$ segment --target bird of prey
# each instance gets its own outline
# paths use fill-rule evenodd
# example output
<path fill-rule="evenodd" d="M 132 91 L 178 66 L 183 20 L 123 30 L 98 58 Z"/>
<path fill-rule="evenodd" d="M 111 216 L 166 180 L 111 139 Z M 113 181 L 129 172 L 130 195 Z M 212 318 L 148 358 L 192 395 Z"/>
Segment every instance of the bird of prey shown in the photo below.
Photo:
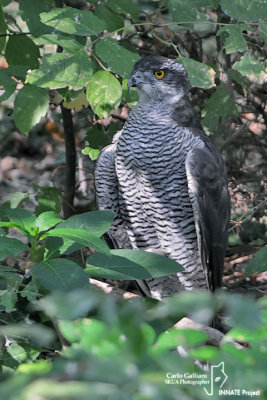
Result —
<path fill-rule="evenodd" d="M 227 237 L 229 214 L 229 196 L 224 162 L 220 153 L 212 141 L 204 132 L 190 102 L 190 86 L 188 76 L 183 66 L 174 60 L 159 56 L 147 56 L 136 63 L 128 83 L 128 88 L 135 86 L 139 97 L 137 105 L 133 108 L 123 129 L 115 135 L 113 143 L 101 151 L 95 170 L 95 178 L 97 205 L 100 210 L 111 210 L 115 212 L 115 220 L 109 232 L 109 236 L 115 248 L 128 248 L 145 250 L 163 254 L 181 264 L 185 270 L 174 275 L 138 282 L 145 294 L 158 299 L 171 295 L 183 289 L 205 288 L 213 291 L 220 286 L 222 276 Z"/>

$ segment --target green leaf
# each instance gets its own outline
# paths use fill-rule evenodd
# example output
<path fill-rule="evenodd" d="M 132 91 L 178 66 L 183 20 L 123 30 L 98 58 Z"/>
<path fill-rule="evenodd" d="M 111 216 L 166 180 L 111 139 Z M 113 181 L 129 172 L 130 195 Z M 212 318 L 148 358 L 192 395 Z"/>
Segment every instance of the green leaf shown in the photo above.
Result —
<path fill-rule="evenodd" d="M 38 202 L 38 206 L 36 207 L 35 212 L 38 215 L 43 212 L 50 211 L 55 211 L 58 215 L 61 209 L 61 204 L 60 200 L 61 192 L 59 189 L 51 187 L 40 187 L 36 185 L 35 187 L 38 191 L 39 193 L 35 196 L 35 200 Z"/>
<path fill-rule="evenodd" d="M 109 249 L 107 245 L 100 239 L 96 236 L 87 232 L 87 231 L 81 229 L 65 228 L 56 228 L 52 230 L 43 235 L 43 238 L 50 236 L 54 236 L 69 240 L 81 244 L 82 246 L 92 248 L 96 250 L 105 254 L 109 254 Z"/>
<path fill-rule="evenodd" d="M 224 304 L 224 307 L 227 311 L 227 324 L 234 327 L 242 328 L 251 330 L 256 329 L 260 326 L 261 322 L 261 313 L 260 306 L 256 303 L 251 298 L 247 297 L 237 294 L 230 296 L 225 293 L 220 293 L 219 298 Z"/>
<path fill-rule="evenodd" d="M 48 2 L 43 0 L 20 0 L 19 4 L 20 12 L 22 17 L 27 23 L 29 29 L 32 35 L 36 37 L 45 34 L 50 33 L 53 29 L 43 24 L 40 19 L 40 13 L 48 11 L 50 7 Z"/>
<path fill-rule="evenodd" d="M 121 101 L 122 92 L 122 88 L 119 81 L 110 73 L 107 71 L 99 71 L 94 74 L 89 83 L 87 90 L 87 98 L 90 103 L 93 110 L 100 118 L 105 118 L 109 116 L 111 112 L 119 106 Z"/>
<path fill-rule="evenodd" d="M 110 32 L 112 32 L 119 29 L 124 27 L 124 19 L 122 18 L 116 13 L 110 9 L 104 4 L 101 4 L 97 5 L 94 11 L 94 13 L 97 17 L 103 21 L 105 21 L 106 27 L 106 29 Z"/>
<path fill-rule="evenodd" d="M 2 307 L 3 305 L 5 312 L 7 312 L 8 313 L 16 310 L 15 303 L 16 305 L 17 299 L 17 294 L 13 291 L 10 289 L 6 289 L 8 290 L 0 290 L 0 303 Z"/>
<path fill-rule="evenodd" d="M 204 117 L 203 121 L 203 125 L 207 127 L 211 131 L 216 130 L 218 126 L 218 122 L 220 117 L 228 117 L 238 115 L 238 111 L 236 106 L 234 102 L 228 93 L 224 85 L 221 83 L 206 103 L 202 113 Z"/>
<path fill-rule="evenodd" d="M 13 269 L 12 267 L 13 271 L 1 271 L 1 267 L 2 267 L 0 264 L 0 280 L 3 281 L 4 281 L 11 285 L 17 285 L 21 283 L 22 279 L 23 279 L 21 275 L 20 276 L 14 268 Z"/>
<path fill-rule="evenodd" d="M 90 286 L 87 278 L 87 285 L 80 288 L 72 289 L 62 297 L 62 292 L 57 291 L 43 298 L 37 302 L 36 307 L 41 310 L 47 315 L 51 318 L 54 318 L 68 320 L 74 320 L 78 318 L 87 316 L 89 312 L 96 309 L 96 307 L 100 304 L 105 297 L 104 291 L 100 293 L 98 289 Z M 110 305 L 110 298 L 109 303 Z"/>
<path fill-rule="evenodd" d="M 248 263 L 246 267 L 245 272 L 246 276 L 249 276 L 255 273 L 261 273 L 266 271 L 267 269 L 267 245 L 256 252 L 254 256 Z"/>
<path fill-rule="evenodd" d="M 7 70 L 8 69 L 0 69 L 0 85 L 3 86 L 4 90 L 4 93 L 1 88 L 0 93 L 0 100 L 1 102 L 7 100 L 14 92 L 16 90 L 17 84 L 10 76 Z"/>
<path fill-rule="evenodd" d="M 29 199 L 29 193 L 17 192 L 16 192 L 9 197 L 7 201 L 8 205 L 9 205 L 8 208 L 17 208 L 24 202 Z"/>
<path fill-rule="evenodd" d="M 14 359 L 19 363 L 33 361 L 37 358 L 40 353 L 40 349 L 38 349 L 27 343 L 19 343 L 21 344 L 16 343 L 12 343 L 7 349 L 7 353 Z"/>
<path fill-rule="evenodd" d="M 57 34 L 53 33 L 55 34 L 46 34 L 34 39 L 34 42 L 38 44 L 39 45 L 49 44 L 53 44 L 59 46 L 61 46 L 64 50 L 64 52 L 70 53 L 79 52 L 79 51 L 84 49 L 85 42 L 83 45 L 79 42 L 73 37 L 61 34 Z"/>
<path fill-rule="evenodd" d="M 28 250 L 28 246 L 27 246 L 19 240 L 2 236 L 0 236 L 0 260 L 4 260 L 6 257 L 11 256 L 16 256 L 23 252 L 23 251 Z"/>
<path fill-rule="evenodd" d="M 34 302 L 36 301 L 39 294 L 39 286 L 38 286 L 36 281 L 32 280 L 24 287 L 24 288 L 20 293 L 21 296 L 25 298 L 30 302 Z"/>
<path fill-rule="evenodd" d="M 6 47 L 5 56 L 9 65 L 24 65 L 31 69 L 35 69 L 39 67 L 39 60 L 40 54 L 39 49 L 31 39 L 25 35 L 14 35 L 10 36 Z"/>
<path fill-rule="evenodd" d="M 243 91 L 244 90 L 248 89 L 251 84 L 249 80 L 238 72 L 238 71 L 231 69 L 226 71 L 228 72 L 227 73 L 230 78 L 241 85 L 243 87 Z"/>
<path fill-rule="evenodd" d="M 32 342 L 41 346 L 48 346 L 54 338 L 54 334 L 52 330 L 43 325 L 39 325 L 35 324 L 28 325 L 20 323 L 15 324 L 10 324 L 7 326 L 0 326 L 0 335 L 6 336 L 10 339 L 14 338 L 19 340 L 25 342 L 25 338 L 29 338 L 31 342 Z"/>
<path fill-rule="evenodd" d="M 174 21 L 179 22 L 193 22 L 197 23 L 204 19 L 205 20 L 207 19 L 205 15 L 205 14 L 200 13 L 196 8 L 200 6 L 199 5 L 197 1 L 195 5 L 190 2 L 186 2 L 182 0 L 169 0 L 168 5 L 169 11 Z M 208 3 L 210 4 L 210 0 Z M 188 24 L 185 25 L 188 26 Z"/>
<path fill-rule="evenodd" d="M 89 285 L 88 277 L 81 267 L 76 263 L 68 259 L 64 258 L 55 258 L 35 264 L 32 270 L 33 278 L 39 282 L 43 287 L 50 291 L 57 290 L 66 291 L 76 288 L 81 288 L 85 287 Z"/>
<path fill-rule="evenodd" d="M 86 146 L 82 151 L 83 154 L 85 155 L 89 155 L 90 159 L 94 161 L 95 159 L 96 161 L 100 153 L 100 150 L 92 148 L 88 146 Z"/>
<path fill-rule="evenodd" d="M 56 228 L 68 228 L 81 229 L 87 232 L 100 238 L 103 234 L 107 232 L 111 226 L 114 218 L 114 213 L 111 211 L 92 211 L 84 213 L 77 215 L 75 215 L 60 223 Z"/>
<path fill-rule="evenodd" d="M 260 21 L 259 26 L 260 30 L 260 34 L 262 38 L 263 38 L 266 43 L 267 41 L 267 27 L 266 22 L 262 21 Z"/>
<path fill-rule="evenodd" d="M 100 278 L 118 279 L 131 280 L 155 278 L 168 275 L 175 274 L 178 272 L 182 271 L 182 267 L 177 263 L 169 258 L 148 252 L 137 250 L 111 250 L 112 257 L 96 253 L 87 258 L 86 268 L 86 272 L 90 275 Z"/>
<path fill-rule="evenodd" d="M 195 330 L 189 329 L 179 329 L 173 328 L 160 334 L 155 344 L 152 349 L 152 354 L 155 355 L 160 352 L 164 352 L 170 349 L 174 349 L 178 346 L 193 346 L 204 342 L 208 337 L 206 333 Z"/>
<path fill-rule="evenodd" d="M 47 230 L 61 222 L 62 222 L 62 219 L 58 217 L 58 214 L 52 211 L 47 211 L 42 213 L 35 219 L 34 225 L 37 229 L 38 227 L 38 232 L 42 232 Z"/>
<path fill-rule="evenodd" d="M 25 209 L 19 208 L 11 209 L 6 210 L 6 214 L 10 221 L 11 222 L 21 229 L 21 231 L 31 235 L 34 233 L 34 229 L 33 229 L 36 217 L 33 213 Z"/>
<path fill-rule="evenodd" d="M 243 52 L 247 50 L 247 45 L 242 33 L 242 30 L 237 26 L 233 26 L 228 25 L 221 27 L 217 33 L 221 35 L 223 40 L 223 47 L 225 50 L 227 55 L 235 52 Z"/>
<path fill-rule="evenodd" d="M 121 14 L 128 14 L 134 19 L 138 19 L 139 17 L 139 10 L 135 3 L 131 0 L 108 0 L 106 4 L 107 7 L 116 13 Z"/>
<path fill-rule="evenodd" d="M 193 349 L 189 351 L 189 356 L 192 357 L 196 358 L 202 361 L 209 361 L 215 358 L 219 353 L 219 349 L 215 347 L 211 346 L 203 346 L 205 347 L 201 347 Z"/>
<path fill-rule="evenodd" d="M 128 79 L 125 79 L 124 77 L 122 85 L 123 95 L 123 96 L 126 102 L 129 107 L 133 107 L 138 101 L 138 95 L 136 91 L 135 87 L 131 87 L 129 92 L 127 87 Z"/>
<path fill-rule="evenodd" d="M 0 5 L 0 34 L 5 34 L 7 29 L 7 26 L 5 22 L 5 17 L 2 9 L 1 2 Z M 2 37 L 0 37 L 0 52 L 4 49 L 6 42 L 6 37 L 4 36 Z"/>
<path fill-rule="evenodd" d="M 236 1 L 228 0 L 221 0 L 221 6 L 223 11 L 228 15 L 238 21 L 242 21 L 255 22 L 261 19 L 267 19 L 267 9 L 265 0 L 234 0 Z"/>
<path fill-rule="evenodd" d="M 80 89 L 87 85 L 93 72 L 92 62 L 84 50 L 70 54 L 61 53 L 49 54 L 44 55 L 42 64 L 39 69 L 33 71 L 28 74 L 26 79 L 26 83 L 30 83 L 45 88 L 63 88 L 69 86 L 75 89 Z"/>
<path fill-rule="evenodd" d="M 60 31 L 65 33 L 82 36 L 87 36 L 100 34 L 106 27 L 105 22 L 100 19 L 89 11 L 85 10 L 80 10 L 70 7 L 65 6 L 64 8 L 54 8 L 49 12 L 40 14 L 41 20 L 44 23 L 55 28 Z"/>
<path fill-rule="evenodd" d="M 250 54 L 246 53 L 241 59 L 241 60 L 236 62 L 233 64 L 233 68 L 240 72 L 243 75 L 249 78 L 250 78 L 254 79 L 260 75 L 263 70 L 263 66 L 259 60 L 250 55 Z"/>
<path fill-rule="evenodd" d="M 19 92 L 16 97 L 14 104 L 14 117 L 16 125 L 22 133 L 26 133 L 34 126 L 39 122 L 42 117 L 46 115 L 48 109 L 49 103 L 49 96 L 47 90 L 31 85 L 25 85 Z"/>
<path fill-rule="evenodd" d="M 207 89 L 213 86 L 214 86 L 215 71 L 211 67 L 207 65 L 191 59 L 181 56 L 176 60 L 184 66 L 187 72 L 192 86 Z"/>
<path fill-rule="evenodd" d="M 118 41 L 110 38 L 106 38 L 101 40 L 96 43 L 95 49 L 97 56 L 99 56 L 106 66 L 110 67 L 111 71 L 120 75 L 124 77 L 129 77 L 132 71 L 134 65 L 140 58 L 140 56 L 126 49 L 119 44 Z"/>

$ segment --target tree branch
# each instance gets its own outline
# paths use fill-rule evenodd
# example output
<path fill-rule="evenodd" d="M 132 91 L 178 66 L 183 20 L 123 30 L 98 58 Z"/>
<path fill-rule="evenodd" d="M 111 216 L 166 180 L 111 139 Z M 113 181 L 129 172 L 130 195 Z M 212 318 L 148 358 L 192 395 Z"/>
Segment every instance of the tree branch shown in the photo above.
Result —
<path fill-rule="evenodd" d="M 73 214 L 74 207 L 73 207 L 75 191 L 75 184 L 76 162 L 76 155 L 75 138 L 71 110 L 67 109 L 61 104 L 61 108 L 63 123 L 65 140 L 66 160 L 65 176 L 63 206 L 63 213 L 65 219 L 69 217 Z"/>

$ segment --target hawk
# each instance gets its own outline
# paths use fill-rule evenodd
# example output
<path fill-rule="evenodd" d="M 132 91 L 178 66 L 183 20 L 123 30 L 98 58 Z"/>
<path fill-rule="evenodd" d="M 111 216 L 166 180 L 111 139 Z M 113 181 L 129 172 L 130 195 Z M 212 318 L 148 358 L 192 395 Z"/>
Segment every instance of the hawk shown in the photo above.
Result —
<path fill-rule="evenodd" d="M 95 171 L 95 178 L 97 205 L 100 210 L 111 210 L 115 212 L 115 220 L 108 234 L 115 248 L 128 248 L 145 250 L 163 254 L 181 264 L 184 270 L 176 275 L 167 276 L 138 282 L 145 294 L 158 299 L 171 295 L 183 289 L 205 288 L 213 291 L 221 285 L 225 252 L 227 243 L 229 214 L 229 198 L 225 165 L 221 155 L 213 142 L 204 132 L 200 122 L 196 116 L 190 101 L 190 86 L 188 76 L 183 66 L 174 60 L 159 56 L 147 56 L 136 63 L 128 83 L 128 88 L 135 86 L 139 97 L 137 105 L 133 108 L 123 129 L 114 136 L 113 143 L 102 150 L 98 159 Z"/>

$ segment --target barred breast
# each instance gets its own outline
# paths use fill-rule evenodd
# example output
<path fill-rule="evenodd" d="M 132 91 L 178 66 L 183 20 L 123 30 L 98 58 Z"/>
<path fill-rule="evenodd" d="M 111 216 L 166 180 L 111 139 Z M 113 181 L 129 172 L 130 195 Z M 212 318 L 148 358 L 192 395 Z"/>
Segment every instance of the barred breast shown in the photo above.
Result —
<path fill-rule="evenodd" d="M 184 271 L 175 276 L 153 279 L 147 281 L 152 296 L 159 299 L 177 292 L 182 287 L 189 290 L 195 288 L 207 288 L 208 286 L 206 274 L 202 265 L 198 244 L 193 209 L 188 190 L 185 162 L 187 154 L 192 147 L 202 145 L 201 139 L 192 135 L 187 128 L 180 128 L 171 123 L 170 119 L 160 119 L 160 123 L 154 123 L 153 114 L 136 107 L 129 118 L 118 140 L 115 158 L 115 167 L 118 181 L 119 205 L 121 216 L 124 221 L 132 247 L 136 249 L 151 249 L 162 252 L 179 263 L 184 267 Z"/>

